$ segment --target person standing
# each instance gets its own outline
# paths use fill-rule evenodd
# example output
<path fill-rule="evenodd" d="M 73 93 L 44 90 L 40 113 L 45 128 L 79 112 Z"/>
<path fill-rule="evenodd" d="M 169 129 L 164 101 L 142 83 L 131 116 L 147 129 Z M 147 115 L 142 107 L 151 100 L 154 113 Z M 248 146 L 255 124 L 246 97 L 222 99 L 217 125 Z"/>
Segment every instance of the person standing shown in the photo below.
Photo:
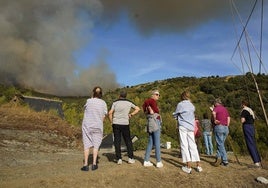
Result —
<path fill-rule="evenodd" d="M 112 124 L 114 137 L 114 143 L 116 156 L 117 164 L 122 164 L 121 147 L 121 137 L 122 135 L 127 148 L 128 156 L 128 163 L 133 164 L 131 163 L 136 163 L 135 162 L 133 154 L 133 147 L 130 133 L 129 120 L 132 117 L 140 111 L 140 108 L 134 104 L 134 103 L 127 99 L 126 100 L 127 94 L 126 90 L 122 90 L 119 95 L 119 99 L 113 102 L 111 108 L 109 112 L 109 119 Z M 134 111 L 130 113 L 130 109 L 134 109 Z"/>
<path fill-rule="evenodd" d="M 245 100 L 243 100 L 242 103 L 241 120 L 244 136 L 248 151 L 256 167 L 261 167 L 261 158 L 258 151 L 255 139 L 255 129 L 254 125 L 255 115 L 253 111 L 249 106 L 248 102 Z"/>
<path fill-rule="evenodd" d="M 88 171 L 89 169 L 88 159 L 90 150 L 91 147 L 93 150 L 93 160 L 91 169 L 94 170 L 98 169 L 97 159 L 98 153 L 99 148 L 101 144 L 103 136 L 103 123 L 104 119 L 107 114 L 107 105 L 105 101 L 101 99 L 102 97 L 102 88 L 98 86 L 93 89 L 93 94 L 92 98 L 87 99 L 87 101 L 85 105 L 84 115 L 82 123 L 82 136 L 84 148 L 84 164 L 82 168 L 80 169 L 83 171 Z"/>
<path fill-rule="evenodd" d="M 200 165 L 200 159 L 197 147 L 195 140 L 194 129 L 195 131 L 195 106 L 191 103 L 190 98 L 190 94 L 188 91 L 184 91 L 181 95 L 181 102 L 178 103 L 175 111 L 176 112 L 172 113 L 177 115 L 180 140 L 181 154 L 183 163 L 187 163 L 185 164 L 187 165 L 182 167 L 182 170 L 187 173 L 191 173 L 192 168 L 191 167 L 191 162 L 196 162 L 196 168 L 197 172 L 201 172 L 203 170 L 201 166 Z"/>
<path fill-rule="evenodd" d="M 212 113 L 215 126 L 214 127 L 214 131 L 217 149 L 216 154 L 216 160 L 214 164 L 214 166 L 218 166 L 221 164 L 225 166 L 229 165 L 228 160 L 227 153 L 225 147 L 225 141 L 229 133 L 230 117 L 229 113 L 226 107 L 223 106 L 220 98 L 216 98 L 214 102 L 214 107 Z"/>
<path fill-rule="evenodd" d="M 200 124 L 199 118 L 196 116 L 195 117 L 195 127 L 194 131 L 195 139 L 197 146 L 198 152 L 201 153 L 202 149 L 202 145 L 201 140 L 202 136 Z"/>
<path fill-rule="evenodd" d="M 203 115 L 203 119 L 201 121 L 201 126 L 203 131 L 203 135 L 206 149 L 206 154 L 209 155 L 213 155 L 213 151 L 212 134 L 212 125 L 211 121 L 208 117 L 208 113 L 204 113 Z"/>
<path fill-rule="evenodd" d="M 148 130 L 148 135 L 149 137 L 144 159 L 144 164 L 142 164 L 146 167 L 153 166 L 153 163 L 150 162 L 150 154 L 152 150 L 153 144 L 155 147 L 155 152 L 156 162 L 156 167 L 159 168 L 163 167 L 163 164 L 161 160 L 160 142 L 161 128 L 161 118 L 157 102 L 159 100 L 160 94 L 158 90 L 153 90 L 155 91 L 152 91 L 151 97 L 145 100 L 142 107 L 147 119 L 149 125 L 149 119 L 150 115 L 154 115 L 156 117 L 157 129 L 158 130 L 152 131 L 152 132 Z"/>

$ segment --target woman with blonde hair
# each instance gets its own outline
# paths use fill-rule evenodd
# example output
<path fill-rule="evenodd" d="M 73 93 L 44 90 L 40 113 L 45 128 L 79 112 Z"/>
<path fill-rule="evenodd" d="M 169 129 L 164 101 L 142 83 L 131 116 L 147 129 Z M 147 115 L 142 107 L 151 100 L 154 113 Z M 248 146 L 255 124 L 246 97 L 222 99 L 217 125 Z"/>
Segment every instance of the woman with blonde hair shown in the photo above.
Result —
<path fill-rule="evenodd" d="M 148 123 L 149 126 L 149 117 L 152 115 L 156 117 L 155 119 L 157 123 L 157 127 L 156 130 L 152 130 L 151 132 L 148 125 L 148 143 L 146 149 L 144 160 L 144 166 L 147 167 L 153 166 L 153 163 L 150 162 L 150 155 L 154 144 L 155 148 L 156 166 L 158 168 L 162 168 L 163 166 L 163 164 L 161 158 L 160 140 L 161 132 L 161 122 L 162 124 L 160 113 L 159 106 L 158 108 L 157 101 L 159 100 L 160 94 L 158 90 L 153 90 L 151 94 L 151 97 L 145 100 L 142 107 L 143 107 L 143 110 L 146 115 Z"/>

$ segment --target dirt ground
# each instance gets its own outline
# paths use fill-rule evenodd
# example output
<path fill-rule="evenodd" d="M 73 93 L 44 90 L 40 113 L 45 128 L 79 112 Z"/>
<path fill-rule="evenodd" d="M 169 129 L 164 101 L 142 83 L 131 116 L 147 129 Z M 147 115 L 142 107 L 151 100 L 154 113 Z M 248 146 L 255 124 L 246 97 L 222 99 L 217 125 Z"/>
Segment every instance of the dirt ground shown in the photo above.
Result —
<path fill-rule="evenodd" d="M 215 167 L 210 164 L 216 160 L 211 156 L 201 155 L 201 164 L 204 171 L 199 173 L 193 170 L 191 174 L 187 174 L 181 171 L 182 164 L 178 149 L 174 148 L 170 149 L 162 149 L 162 156 L 164 167 L 160 169 L 153 167 L 142 167 L 144 151 L 135 151 L 134 156 L 135 154 L 136 164 L 127 164 L 127 157 L 125 152 L 122 165 L 116 165 L 113 150 L 101 149 L 99 155 L 99 169 L 94 171 L 83 172 L 79 170 L 82 166 L 83 152 L 81 140 L 81 133 L 79 129 L 70 127 L 66 122 L 55 116 L 44 113 L 37 113 L 23 107 L 17 107 L 6 105 L 0 107 L 0 188 L 10 187 L 14 188 L 19 187 L 103 187 L 208 187 L 268 187 L 268 186 L 256 181 L 256 178 L 261 176 L 268 179 L 268 174 L 267 161 L 263 161 L 264 168 L 261 169 L 253 168 L 251 159 L 247 156 L 239 156 L 236 158 L 234 154 L 229 153 L 230 165 L 226 167 L 223 166 Z M 155 164 L 154 152 L 151 161 Z"/>

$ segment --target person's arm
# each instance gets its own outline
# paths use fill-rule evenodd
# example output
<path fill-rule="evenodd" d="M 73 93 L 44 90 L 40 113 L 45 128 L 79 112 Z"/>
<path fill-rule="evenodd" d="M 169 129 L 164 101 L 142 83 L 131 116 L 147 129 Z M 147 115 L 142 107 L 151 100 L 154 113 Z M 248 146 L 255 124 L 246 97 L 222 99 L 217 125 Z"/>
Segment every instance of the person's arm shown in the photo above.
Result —
<path fill-rule="evenodd" d="M 150 106 L 152 110 L 152 113 L 160 113 L 159 110 L 158 106 L 157 105 L 156 101 L 152 101 L 154 102 L 151 102 Z"/>
<path fill-rule="evenodd" d="M 208 108 L 212 111 L 210 112 L 213 112 L 214 106 L 213 104 L 211 107 Z"/>
<path fill-rule="evenodd" d="M 136 114 L 140 111 L 140 108 L 137 106 L 135 106 L 134 109 L 134 111 L 129 114 L 130 116 L 130 117 Z"/>
<path fill-rule="evenodd" d="M 154 114 L 154 111 L 152 107 L 150 106 L 147 107 L 148 109 L 149 114 Z"/>
<path fill-rule="evenodd" d="M 241 113 L 241 119 L 240 119 L 242 124 L 246 122 L 246 117 L 245 119 L 246 115 L 245 111 L 244 109 Z"/>
<path fill-rule="evenodd" d="M 113 115 L 114 109 L 111 109 L 108 114 L 110 122 L 111 122 L 112 125 L 113 122 Z"/>
<path fill-rule="evenodd" d="M 231 125 L 230 124 L 230 116 L 228 116 L 227 119 L 227 126 Z"/>
<path fill-rule="evenodd" d="M 241 122 L 242 124 L 246 121 L 244 117 L 241 117 Z"/>
<path fill-rule="evenodd" d="M 145 114 L 149 112 L 147 112 L 147 105 L 148 107 L 147 102 L 148 101 L 145 101 L 142 106 L 143 111 Z"/>
<path fill-rule="evenodd" d="M 216 119 L 216 112 L 214 111 L 212 112 L 213 116 L 214 124 L 217 125 L 220 123 L 219 120 Z"/>

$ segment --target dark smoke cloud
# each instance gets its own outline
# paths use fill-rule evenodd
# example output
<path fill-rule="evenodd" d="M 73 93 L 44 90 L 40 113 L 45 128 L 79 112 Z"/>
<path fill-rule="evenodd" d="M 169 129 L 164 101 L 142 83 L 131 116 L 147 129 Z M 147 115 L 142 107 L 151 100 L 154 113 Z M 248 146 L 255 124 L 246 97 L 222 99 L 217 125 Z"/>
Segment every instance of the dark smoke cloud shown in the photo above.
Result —
<path fill-rule="evenodd" d="M 0 0 L 0 83 L 20 85 L 26 87 L 32 88 L 39 91 L 59 95 L 88 95 L 90 88 L 96 85 L 100 85 L 105 89 L 111 89 L 119 86 L 116 81 L 115 74 L 110 70 L 108 65 L 105 61 L 105 57 L 100 56 L 96 63 L 85 69 L 78 66 L 73 59 L 72 53 L 91 40 L 91 35 L 81 35 L 82 31 L 86 30 L 90 31 L 94 26 L 95 21 L 114 23 L 122 11 L 126 11 L 130 20 L 134 23 L 141 34 L 148 36 L 156 32 L 160 32 L 167 33 L 171 32 L 178 33 L 219 17 L 224 18 L 226 14 L 230 15 L 230 9 L 229 0 L 122 0 L 33 0 Z M 237 3 L 247 4 L 253 0 L 237 0 Z M 82 19 L 81 13 L 87 17 L 88 19 Z"/>
<path fill-rule="evenodd" d="M 92 29 L 95 20 L 101 15 L 102 7 L 100 1 L 88 0 L 44 0 L 40 1 L 32 0 L 0 0 L 0 83 L 19 85 L 37 90 L 43 92 L 59 95 L 89 95 L 90 89 L 96 85 L 100 85 L 105 89 L 110 89 L 118 87 L 114 73 L 110 71 L 108 66 L 104 59 L 102 59 L 86 69 L 81 70 L 82 68 L 77 66 L 73 58 L 72 53 L 90 41 L 90 36 L 84 36 L 80 37 L 79 33 L 86 29 Z M 85 20 L 80 18 L 82 13 L 90 19 Z"/>
<path fill-rule="evenodd" d="M 230 23 L 231 12 L 231 8 L 230 4 L 231 0 L 101 0 L 104 7 L 104 11 L 103 18 L 110 22 L 115 20 L 120 14 L 122 10 L 127 12 L 129 19 L 133 21 L 140 33 L 141 33 L 145 36 L 149 36 L 155 32 L 168 33 L 173 33 L 184 32 L 192 28 L 205 23 L 209 21 L 215 21 L 215 19 L 227 19 Z M 250 7 L 254 2 L 254 0 L 233 0 L 233 2 L 240 10 L 244 7 Z"/>

